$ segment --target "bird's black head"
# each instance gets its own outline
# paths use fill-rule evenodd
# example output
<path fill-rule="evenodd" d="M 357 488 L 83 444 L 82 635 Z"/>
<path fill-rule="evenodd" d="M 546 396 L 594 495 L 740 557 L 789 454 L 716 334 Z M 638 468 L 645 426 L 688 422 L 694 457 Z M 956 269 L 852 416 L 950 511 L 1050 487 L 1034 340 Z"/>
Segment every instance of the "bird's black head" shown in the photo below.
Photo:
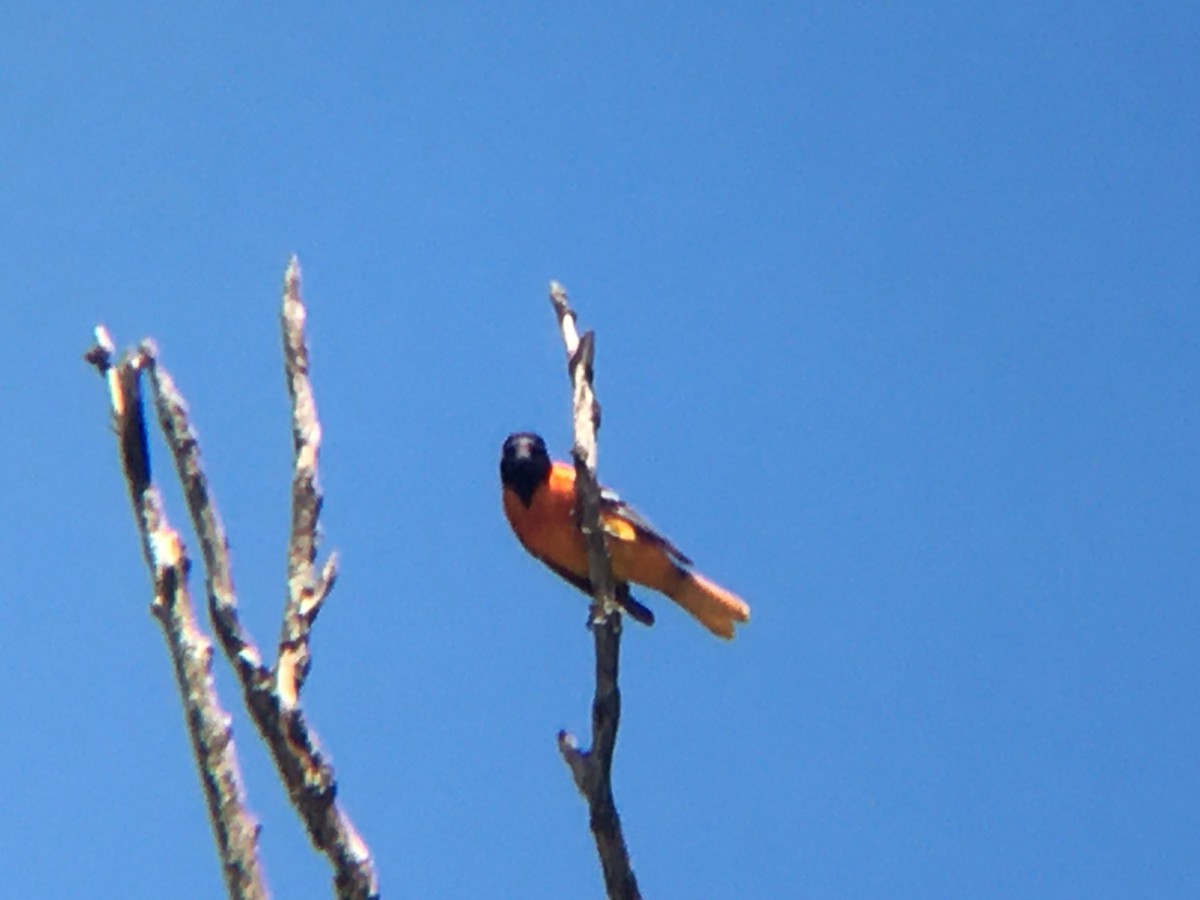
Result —
<path fill-rule="evenodd" d="M 500 470 L 502 484 L 515 492 L 525 506 L 529 507 L 535 490 L 548 479 L 552 465 L 543 439 L 535 433 L 514 433 L 507 438 L 503 446 Z"/>

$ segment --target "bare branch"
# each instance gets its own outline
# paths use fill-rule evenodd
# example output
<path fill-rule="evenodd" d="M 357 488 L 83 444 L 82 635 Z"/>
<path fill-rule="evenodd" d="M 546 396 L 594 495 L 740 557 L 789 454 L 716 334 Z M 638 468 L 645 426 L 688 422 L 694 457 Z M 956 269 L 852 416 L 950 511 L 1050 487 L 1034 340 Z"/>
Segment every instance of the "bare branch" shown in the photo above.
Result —
<path fill-rule="evenodd" d="M 329 579 L 319 577 L 315 565 L 318 538 L 317 528 L 323 500 L 318 481 L 319 454 L 322 434 L 311 384 L 308 376 L 309 364 L 305 330 L 306 310 L 300 292 L 300 273 L 298 261 L 293 257 L 286 272 L 281 321 L 285 362 L 285 375 L 292 408 L 294 467 L 292 486 L 292 520 L 287 559 L 287 595 L 279 647 L 278 690 L 285 703 L 295 704 L 311 665 L 310 628 L 334 580 L 336 561 L 331 557 Z"/>
<path fill-rule="evenodd" d="M 630 861 L 612 791 L 611 772 L 620 714 L 620 694 L 618 682 L 621 618 L 615 599 L 615 582 L 600 520 L 600 490 L 596 475 L 598 452 L 596 435 L 600 425 L 600 408 L 594 394 L 594 334 L 590 331 L 579 337 L 565 288 L 552 281 L 549 294 L 562 331 L 573 392 L 574 447 L 572 451 L 576 472 L 576 506 L 579 524 L 587 540 L 589 576 L 595 592 L 591 623 L 596 653 L 596 687 L 592 712 L 592 749 L 580 751 L 573 736 L 560 730 L 557 743 L 578 787 L 589 805 L 590 823 L 610 899 L 635 900 L 640 894 Z"/>
<path fill-rule="evenodd" d="M 199 447 L 186 404 L 166 369 L 155 359 L 153 345 L 143 343 L 142 354 L 148 360 L 158 416 L 174 458 L 208 571 L 209 608 L 219 639 L 238 676 L 250 715 L 270 750 L 281 777 L 315 847 L 331 860 L 337 896 L 345 898 L 370 898 L 379 896 L 378 881 L 369 849 L 336 799 L 337 787 L 334 770 L 299 704 L 299 692 L 309 667 L 309 629 L 336 579 L 336 560 L 332 556 L 318 577 L 313 569 L 320 498 L 316 485 L 316 450 L 320 429 L 307 380 L 307 351 L 303 344 L 303 308 L 300 304 L 298 264 L 293 259 L 286 277 L 283 321 L 288 358 L 289 384 L 292 380 L 291 340 L 298 341 L 303 393 L 293 392 L 293 423 L 303 420 L 306 442 L 297 443 L 293 499 L 293 525 L 289 561 L 289 589 L 279 656 L 273 669 L 266 667 L 260 650 L 240 620 L 236 593 L 230 571 L 226 535 L 203 469 Z M 297 549 L 309 561 L 301 579 L 292 569 Z M 301 493 L 305 499 L 301 510 L 296 498 Z"/>
<path fill-rule="evenodd" d="M 152 484 L 139 374 L 149 361 L 143 352 L 135 352 L 114 363 L 115 346 L 105 327 L 96 327 L 97 343 L 85 357 L 107 380 L 121 460 L 144 553 L 153 580 L 154 594 L 151 610 L 164 631 L 171 657 L 229 896 L 253 900 L 268 896 L 257 850 L 258 824 L 247 808 L 229 716 L 220 705 L 211 671 L 212 645 L 197 623 L 186 582 L 190 566 L 182 541 L 166 519 L 158 489 Z"/>
<path fill-rule="evenodd" d="M 236 593 L 231 570 L 226 533 L 204 471 L 197 435 L 191 425 L 188 406 L 170 374 L 158 360 L 156 346 L 150 341 L 144 341 L 140 351 L 148 370 L 158 419 L 171 451 L 204 561 L 210 615 L 220 642 L 243 684 L 251 683 L 264 687 L 269 681 L 270 673 L 253 641 L 241 624 Z"/>

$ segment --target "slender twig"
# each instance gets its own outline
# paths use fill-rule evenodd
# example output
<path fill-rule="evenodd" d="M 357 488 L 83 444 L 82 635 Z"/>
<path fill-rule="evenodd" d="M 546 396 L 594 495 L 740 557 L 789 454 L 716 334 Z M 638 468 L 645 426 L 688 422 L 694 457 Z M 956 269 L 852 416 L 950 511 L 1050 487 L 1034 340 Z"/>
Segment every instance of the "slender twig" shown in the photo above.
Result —
<path fill-rule="evenodd" d="M 290 797 L 315 847 L 328 857 L 334 869 L 335 890 L 341 898 L 373 898 L 380 892 L 369 848 L 338 801 L 334 769 L 299 704 L 299 693 L 309 666 L 309 628 L 336 579 L 336 560 L 331 556 L 318 578 L 293 566 L 298 545 L 311 568 L 315 553 L 320 496 L 316 489 L 316 460 L 320 429 L 307 380 L 307 356 L 303 332 L 304 313 L 300 298 L 298 262 L 291 260 L 285 280 L 283 325 L 289 383 L 299 377 L 305 382 L 302 392 L 292 388 L 294 432 L 302 431 L 309 438 L 296 444 L 291 545 L 289 551 L 289 588 L 278 660 L 273 668 L 267 667 L 255 642 L 241 622 L 229 562 L 228 545 L 214 497 L 209 490 L 196 437 L 185 402 L 169 374 L 155 358 L 153 345 L 143 344 L 142 352 L 148 361 L 158 415 L 176 465 L 207 568 L 210 613 L 220 641 L 239 678 L 249 712 L 272 755 Z M 295 367 L 291 353 L 298 346 L 302 363 Z"/>
<path fill-rule="evenodd" d="M 336 579 L 338 558 L 332 554 L 319 574 L 315 566 L 318 522 L 323 500 L 318 481 L 318 464 L 322 433 L 310 380 L 305 324 L 307 314 L 300 292 L 300 273 L 298 261 L 293 257 L 286 274 L 281 321 L 285 362 L 285 375 L 292 406 L 294 469 L 292 488 L 292 518 L 287 561 L 288 594 L 284 611 L 277 672 L 277 688 L 285 701 L 295 705 L 311 665 L 310 630 Z"/>
<path fill-rule="evenodd" d="M 97 343 L 85 357 L 106 377 L 121 460 L 145 558 L 155 586 L 151 609 L 166 637 L 184 708 L 185 717 L 229 895 L 240 900 L 256 900 L 268 895 L 258 855 L 258 824 L 247 807 L 229 716 L 220 705 L 212 674 L 213 644 L 198 626 L 187 585 L 190 564 L 182 540 L 167 520 L 158 490 L 152 483 L 139 373 L 150 363 L 145 351 L 135 351 L 114 363 L 115 345 L 104 326 L 96 328 Z"/>
<path fill-rule="evenodd" d="M 226 533 L 204 470 L 197 436 L 191 424 L 188 406 L 169 372 L 159 361 L 155 344 L 144 340 L 140 351 L 147 367 L 158 419 L 171 451 L 204 561 L 209 609 L 219 641 L 232 662 L 243 684 L 252 683 L 262 688 L 269 685 L 270 673 L 253 641 L 241 624 L 229 557 Z"/>
<path fill-rule="evenodd" d="M 550 295 L 563 336 L 573 393 L 574 445 L 572 451 L 576 472 L 576 508 L 580 527 L 587 539 L 589 575 L 594 590 L 591 622 L 596 654 L 596 687 L 592 711 L 592 747 L 581 751 L 574 737 L 564 730 L 557 735 L 560 751 L 589 807 L 591 826 L 609 897 L 630 900 L 640 897 L 612 792 L 611 772 L 620 714 L 620 695 L 618 680 L 621 619 L 615 600 L 615 582 L 600 519 L 600 490 L 596 475 L 600 408 L 594 393 L 594 334 L 589 331 L 580 338 L 565 289 L 556 282 L 551 282 Z"/>

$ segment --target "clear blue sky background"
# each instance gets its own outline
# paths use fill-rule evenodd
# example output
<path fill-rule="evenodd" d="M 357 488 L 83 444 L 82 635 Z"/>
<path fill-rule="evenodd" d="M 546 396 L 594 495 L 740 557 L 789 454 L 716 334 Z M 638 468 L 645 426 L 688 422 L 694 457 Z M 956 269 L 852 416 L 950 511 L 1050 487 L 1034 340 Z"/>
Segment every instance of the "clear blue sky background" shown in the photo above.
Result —
<path fill-rule="evenodd" d="M 0 15 L 0 328 L 9 349 L 0 398 L 5 515 L 0 520 L 0 768 L 5 774 L 0 857 L 8 897 L 212 898 L 222 886 L 110 434 L 103 385 L 80 359 L 99 320 L 125 345 L 152 334 L 191 402 L 232 544 L 244 615 L 261 643 L 274 640 L 282 601 L 290 448 L 277 328 L 279 281 L 292 251 L 304 263 L 316 384 L 325 430 L 326 547 L 343 553 L 343 577 L 318 626 L 307 706 L 337 765 L 344 801 L 373 848 L 388 896 L 581 897 L 602 891 L 585 811 L 553 744 L 558 727 L 587 733 L 592 661 L 583 600 L 519 551 L 498 509 L 497 450 L 508 431 L 539 429 L 561 456 L 569 447 L 568 388 L 546 284 L 560 278 L 598 339 L 602 478 L 635 502 L 711 574 L 751 602 L 755 620 L 728 646 L 655 597 L 659 624 L 627 634 L 615 789 L 647 897 L 1200 897 L 1200 576 L 1200 15 L 1190 4 L 699 4 L 306 5 L 266 12 L 226 2 L 145 8 L 7 3 Z M 327 897 L 328 876 L 292 815 L 220 662 L 275 895 Z"/>

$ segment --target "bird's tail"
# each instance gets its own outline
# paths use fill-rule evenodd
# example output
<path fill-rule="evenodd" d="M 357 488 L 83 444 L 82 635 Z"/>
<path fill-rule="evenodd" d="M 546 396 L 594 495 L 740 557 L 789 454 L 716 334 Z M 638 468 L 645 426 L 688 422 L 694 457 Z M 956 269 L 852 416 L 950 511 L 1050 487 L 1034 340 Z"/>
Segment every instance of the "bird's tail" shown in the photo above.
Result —
<path fill-rule="evenodd" d="M 673 600 L 685 609 L 717 636 L 727 639 L 733 639 L 735 623 L 749 622 L 750 608 L 741 598 L 695 572 L 680 570 L 681 577 L 668 593 Z"/>

